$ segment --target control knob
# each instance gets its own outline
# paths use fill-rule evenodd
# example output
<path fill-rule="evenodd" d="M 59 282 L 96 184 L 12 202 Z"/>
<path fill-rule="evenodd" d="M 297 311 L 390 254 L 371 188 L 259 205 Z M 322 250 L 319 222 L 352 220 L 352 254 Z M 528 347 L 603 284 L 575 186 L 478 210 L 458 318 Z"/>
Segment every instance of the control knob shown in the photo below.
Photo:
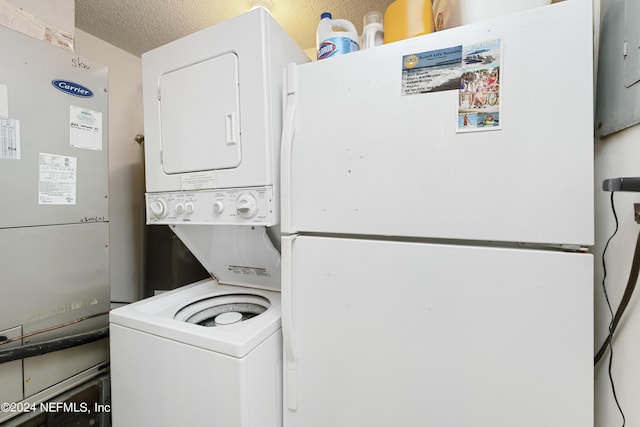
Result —
<path fill-rule="evenodd" d="M 221 201 L 216 201 L 215 203 L 214 201 L 213 208 L 214 212 L 218 213 L 222 213 L 224 211 L 225 207 L 223 202 Z"/>
<path fill-rule="evenodd" d="M 158 197 L 151 202 L 149 206 L 151 212 L 154 217 L 158 219 L 161 219 L 167 216 L 168 212 L 168 205 L 167 201 L 163 198 Z"/>
<path fill-rule="evenodd" d="M 236 200 L 236 211 L 241 218 L 249 219 L 253 217 L 256 213 L 257 209 L 257 204 L 256 200 L 254 196 L 248 193 L 242 193 Z"/>

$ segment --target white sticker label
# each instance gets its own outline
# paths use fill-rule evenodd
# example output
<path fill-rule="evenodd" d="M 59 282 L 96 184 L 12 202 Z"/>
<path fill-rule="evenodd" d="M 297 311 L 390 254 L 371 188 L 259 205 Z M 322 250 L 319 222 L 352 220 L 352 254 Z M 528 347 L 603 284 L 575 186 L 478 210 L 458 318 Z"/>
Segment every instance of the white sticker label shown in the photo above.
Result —
<path fill-rule="evenodd" d="M 70 146 L 72 147 L 100 151 L 102 150 L 102 113 L 71 105 L 70 108 Z"/>
<path fill-rule="evenodd" d="M 21 155 L 20 144 L 20 125 L 19 120 L 0 118 L 0 158 L 7 159 L 19 160 Z"/>
<path fill-rule="evenodd" d="M 243 266 L 231 265 L 227 265 L 228 271 L 229 271 L 235 274 L 254 276 L 261 277 L 271 277 L 271 275 L 266 268 L 254 267 Z"/>
<path fill-rule="evenodd" d="M 203 172 L 201 173 L 194 173 L 187 175 L 181 176 L 181 190 L 191 190 L 206 189 L 215 188 L 216 178 L 215 172 Z"/>
<path fill-rule="evenodd" d="M 76 205 L 77 160 L 75 157 L 59 155 L 40 153 L 39 158 L 39 205 Z"/>

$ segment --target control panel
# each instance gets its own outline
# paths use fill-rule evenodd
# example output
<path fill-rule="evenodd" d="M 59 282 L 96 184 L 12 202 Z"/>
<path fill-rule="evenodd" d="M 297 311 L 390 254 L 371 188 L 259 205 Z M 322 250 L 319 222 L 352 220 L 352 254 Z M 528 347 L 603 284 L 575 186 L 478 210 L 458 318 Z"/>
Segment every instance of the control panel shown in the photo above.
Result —
<path fill-rule="evenodd" d="M 239 225 L 244 224 L 271 226 L 277 224 L 277 206 L 273 193 L 273 187 L 253 187 L 249 188 L 205 190 L 153 193 L 146 193 L 146 213 L 147 224 L 182 224 L 186 223 L 201 224 Z"/>

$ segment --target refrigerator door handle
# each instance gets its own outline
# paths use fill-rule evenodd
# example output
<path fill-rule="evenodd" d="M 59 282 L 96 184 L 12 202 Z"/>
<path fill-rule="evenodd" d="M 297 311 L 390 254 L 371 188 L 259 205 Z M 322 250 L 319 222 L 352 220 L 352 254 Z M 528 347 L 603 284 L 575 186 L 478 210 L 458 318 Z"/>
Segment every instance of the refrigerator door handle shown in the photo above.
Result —
<path fill-rule="evenodd" d="M 288 410 L 295 411 L 297 408 L 297 363 L 296 348 L 292 320 L 292 247 L 297 235 L 291 235 L 287 236 L 282 236 L 281 249 L 282 270 L 281 287 L 281 298 L 283 345 L 285 365 L 284 366 L 284 379 L 286 386 L 286 402 Z"/>
<path fill-rule="evenodd" d="M 295 123 L 297 103 L 297 97 L 296 93 L 297 85 L 297 67 L 295 63 L 290 63 L 284 73 L 284 87 L 286 98 L 286 107 L 284 116 L 281 146 L 281 231 L 285 234 L 291 234 L 297 232 L 293 228 L 291 221 L 291 153 L 295 131 Z"/>

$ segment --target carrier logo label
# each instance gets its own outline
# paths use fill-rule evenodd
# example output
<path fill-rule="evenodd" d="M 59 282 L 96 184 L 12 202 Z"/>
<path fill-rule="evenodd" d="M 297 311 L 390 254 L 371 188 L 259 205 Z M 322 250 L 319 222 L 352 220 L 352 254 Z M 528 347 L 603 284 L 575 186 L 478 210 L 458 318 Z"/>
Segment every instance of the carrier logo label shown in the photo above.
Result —
<path fill-rule="evenodd" d="M 93 97 L 93 92 L 89 89 L 79 84 L 63 80 L 54 80 L 50 83 L 57 89 L 61 91 L 74 96 L 86 98 Z"/>

